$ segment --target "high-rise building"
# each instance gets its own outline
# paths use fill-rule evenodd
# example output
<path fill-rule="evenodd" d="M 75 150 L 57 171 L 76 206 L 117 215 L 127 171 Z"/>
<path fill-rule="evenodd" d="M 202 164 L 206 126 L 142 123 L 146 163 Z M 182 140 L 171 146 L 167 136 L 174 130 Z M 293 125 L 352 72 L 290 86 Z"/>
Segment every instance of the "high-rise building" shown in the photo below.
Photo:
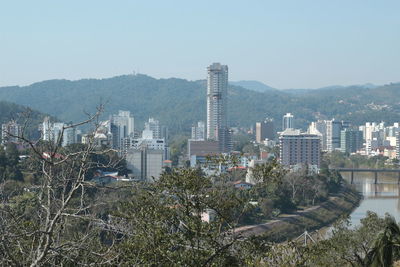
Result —
<path fill-rule="evenodd" d="M 269 118 L 267 118 L 262 122 L 257 122 L 256 125 L 256 141 L 257 143 L 261 143 L 266 139 L 273 140 L 275 137 L 275 130 L 274 123 L 273 119 Z"/>
<path fill-rule="evenodd" d="M 146 121 L 145 124 L 145 129 L 149 130 L 153 132 L 153 138 L 158 139 L 162 138 L 161 135 L 161 129 L 159 121 L 153 118 L 149 118 L 147 123 Z"/>
<path fill-rule="evenodd" d="M 326 121 L 322 120 L 319 120 L 315 122 L 311 122 L 311 123 L 308 128 L 307 133 L 310 134 L 317 135 L 320 137 L 321 141 L 321 150 L 326 151 L 327 149 L 326 130 Z"/>
<path fill-rule="evenodd" d="M 161 128 L 161 138 L 164 138 L 166 143 L 168 143 L 169 139 L 169 131 L 167 126 L 162 125 Z"/>
<path fill-rule="evenodd" d="M 47 141 L 53 140 L 52 139 L 52 124 L 50 120 L 50 117 L 46 116 L 44 119 L 43 123 L 39 126 L 39 130 L 41 131 L 42 136 L 42 140 Z"/>
<path fill-rule="evenodd" d="M 341 121 L 337 121 L 334 119 L 330 120 L 326 120 L 326 132 L 327 152 L 331 152 L 335 150 L 340 149 L 341 143 L 340 144 L 341 131 L 343 128 L 342 122 Z"/>
<path fill-rule="evenodd" d="M 400 159 L 400 132 L 397 132 L 396 135 L 396 158 L 399 159 Z"/>
<path fill-rule="evenodd" d="M 58 143 L 62 144 L 62 140 L 63 136 L 61 136 L 64 127 L 64 123 L 61 123 L 57 122 L 52 124 L 52 137 L 51 137 L 54 142 L 54 143 Z"/>
<path fill-rule="evenodd" d="M 129 111 L 122 111 L 120 110 L 118 114 L 111 115 L 110 117 L 109 124 L 110 122 L 109 128 L 112 138 L 112 147 L 116 149 L 122 149 L 122 146 L 125 138 L 132 136 L 134 136 L 134 118 L 130 113 Z"/>
<path fill-rule="evenodd" d="M 15 121 L 13 120 L 7 123 L 3 124 L 1 129 L 2 131 L 1 135 L 2 139 L 1 143 L 4 145 L 8 143 L 18 143 L 21 141 L 17 138 L 22 135 L 22 131 L 21 126 Z"/>
<path fill-rule="evenodd" d="M 344 153 L 354 153 L 361 149 L 363 145 L 363 135 L 362 131 L 357 130 L 349 128 L 344 128 L 346 129 L 341 130 L 341 134 L 340 143 L 341 141 L 340 151 Z"/>
<path fill-rule="evenodd" d="M 71 127 L 72 128 L 67 128 L 64 130 L 62 142 L 62 146 L 64 147 L 78 142 L 77 137 L 77 132 L 75 128 Z"/>
<path fill-rule="evenodd" d="M 318 170 L 320 166 L 321 150 L 320 142 L 320 138 L 316 135 L 302 133 L 298 130 L 290 129 L 290 128 L 282 132 L 279 138 L 280 148 L 280 160 L 281 164 L 291 167 L 306 165 L 311 169 Z"/>
<path fill-rule="evenodd" d="M 69 127 L 72 123 L 67 124 L 60 122 L 51 122 L 49 117 L 45 117 L 43 123 L 39 126 L 42 136 L 42 140 L 52 142 L 60 145 L 64 147 L 71 144 L 77 143 L 77 131 L 75 127 Z"/>
<path fill-rule="evenodd" d="M 285 131 L 287 129 L 293 129 L 294 127 L 294 116 L 290 113 L 288 113 L 284 115 L 282 121 L 282 131 Z"/>
<path fill-rule="evenodd" d="M 228 66 L 218 63 L 214 63 L 207 68 L 208 73 L 207 80 L 207 139 L 212 140 L 219 141 L 222 152 L 228 152 L 231 148 L 230 132 L 228 128 L 227 111 L 228 68 Z"/>
<path fill-rule="evenodd" d="M 192 126 L 191 131 L 191 139 L 194 140 L 205 140 L 205 123 L 203 121 L 199 121 L 197 124 L 197 125 Z"/>

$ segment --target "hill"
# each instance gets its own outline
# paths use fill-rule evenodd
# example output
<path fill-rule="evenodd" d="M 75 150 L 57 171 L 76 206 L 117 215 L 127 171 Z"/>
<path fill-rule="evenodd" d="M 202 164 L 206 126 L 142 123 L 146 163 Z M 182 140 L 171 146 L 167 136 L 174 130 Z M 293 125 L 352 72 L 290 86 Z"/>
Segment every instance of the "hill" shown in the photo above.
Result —
<path fill-rule="evenodd" d="M 0 125 L 8 122 L 11 120 L 15 120 L 22 125 L 27 121 L 26 128 L 28 135 L 34 138 L 38 138 L 38 126 L 43 120 L 46 115 L 35 110 L 31 110 L 26 107 L 12 103 L 4 101 L 0 101 Z M 0 138 L 1 140 L 1 133 Z"/>
<path fill-rule="evenodd" d="M 100 102 L 106 102 L 106 109 L 103 118 L 120 110 L 129 110 L 135 115 L 135 124 L 140 128 L 145 120 L 151 116 L 159 119 L 161 123 L 169 126 L 171 133 L 189 131 L 192 124 L 199 120 L 206 120 L 206 85 L 204 80 L 196 81 L 189 81 L 177 78 L 163 79 L 156 79 L 146 75 L 125 75 L 106 79 L 86 79 L 74 81 L 64 80 L 50 80 L 22 87 L 0 87 L 0 100 L 5 100 L 34 108 L 41 112 L 53 115 L 64 121 L 78 121 L 86 118 L 85 112 L 93 112 Z M 263 92 L 257 92 L 233 85 L 229 86 L 229 118 L 231 126 L 249 126 L 267 116 L 275 118 L 279 130 L 282 115 L 291 111 L 295 116 L 296 127 L 305 128 L 310 121 L 318 119 L 326 119 L 334 117 L 338 119 L 344 119 L 358 124 L 367 121 L 377 121 L 384 120 L 388 122 L 399 121 L 400 109 L 400 84 L 391 84 L 375 88 L 356 87 L 348 87 L 306 91 L 300 94 L 294 94 L 278 90 L 274 90 Z"/>
<path fill-rule="evenodd" d="M 245 80 L 241 81 L 229 82 L 231 85 L 238 86 L 251 90 L 258 92 L 262 92 L 273 91 L 278 90 L 274 88 L 267 85 L 263 83 L 258 81 L 248 80 Z"/>

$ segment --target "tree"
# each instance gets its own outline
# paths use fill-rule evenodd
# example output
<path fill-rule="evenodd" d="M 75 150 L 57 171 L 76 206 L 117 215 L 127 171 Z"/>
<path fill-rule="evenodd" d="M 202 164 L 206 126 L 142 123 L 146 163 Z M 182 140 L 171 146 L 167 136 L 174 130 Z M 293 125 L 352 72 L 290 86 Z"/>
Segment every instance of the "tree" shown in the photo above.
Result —
<path fill-rule="evenodd" d="M 124 234 L 125 237 L 118 247 L 118 256 L 117 264 L 140 265 L 159 265 L 216 266 L 238 265 L 242 260 L 233 248 L 238 244 L 240 236 L 234 231 L 248 203 L 234 189 L 223 186 L 213 186 L 210 178 L 204 176 L 197 169 L 174 169 L 170 174 L 164 173 L 157 183 L 146 185 L 147 189 L 138 188 L 129 201 L 121 202 L 118 212 L 113 214 L 113 219 Z"/>
<path fill-rule="evenodd" d="M 64 131 L 68 128 L 91 123 L 97 128 L 97 119 L 102 110 L 101 106 L 96 113 L 84 122 L 68 126 L 64 126 L 56 143 L 48 142 L 35 142 L 30 140 L 23 134 L 17 137 L 30 146 L 31 156 L 30 161 L 25 167 L 32 173 L 38 176 L 37 184 L 28 185 L 23 192 L 8 199 L 3 198 L 0 208 L 0 234 L 2 238 L 0 242 L 0 253 L 2 265 L 28 265 L 32 266 L 55 265 L 72 265 L 89 263 L 94 264 L 101 264 L 107 262 L 105 255 L 108 249 L 101 245 L 99 236 L 108 222 L 93 212 L 103 201 L 92 197 L 86 193 L 97 186 L 88 181 L 90 172 L 93 168 L 106 167 L 101 163 L 92 160 L 94 155 L 101 155 L 108 152 L 96 149 L 92 137 L 87 145 L 81 147 L 74 152 L 60 147 Z M 9 155 L 12 159 L 12 150 L 8 150 Z M 114 163 L 110 162 L 110 166 Z"/>
<path fill-rule="evenodd" d="M 368 266 L 375 267 L 388 267 L 393 265 L 393 260 L 395 255 L 399 256 L 400 248 L 400 227 L 392 216 L 385 216 L 385 227 L 383 231 L 381 231 L 375 240 L 373 248 L 366 256 L 365 260 Z"/>

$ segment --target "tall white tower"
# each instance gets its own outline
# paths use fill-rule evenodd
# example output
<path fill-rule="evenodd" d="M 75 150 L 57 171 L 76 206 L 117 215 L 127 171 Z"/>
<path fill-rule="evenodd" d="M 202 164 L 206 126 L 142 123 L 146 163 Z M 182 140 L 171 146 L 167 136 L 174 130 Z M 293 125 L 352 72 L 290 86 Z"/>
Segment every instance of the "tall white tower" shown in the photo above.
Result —
<path fill-rule="evenodd" d="M 227 98 L 228 76 L 228 66 L 218 63 L 214 63 L 207 68 L 208 73 L 207 80 L 207 139 L 219 141 L 222 133 L 221 132 L 227 130 Z"/>

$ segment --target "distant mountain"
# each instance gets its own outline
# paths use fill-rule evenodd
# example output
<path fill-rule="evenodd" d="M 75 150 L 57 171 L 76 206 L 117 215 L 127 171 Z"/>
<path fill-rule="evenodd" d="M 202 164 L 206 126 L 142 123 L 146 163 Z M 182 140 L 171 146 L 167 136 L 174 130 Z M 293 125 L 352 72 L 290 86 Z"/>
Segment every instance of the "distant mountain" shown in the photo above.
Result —
<path fill-rule="evenodd" d="M 380 87 L 380 86 L 372 84 L 373 83 L 365 83 L 367 84 L 357 85 L 346 86 L 338 85 L 328 86 L 315 89 L 283 89 L 282 91 L 287 93 L 296 94 L 301 94 L 308 93 L 314 91 L 314 92 L 318 90 L 335 90 L 349 88 L 355 88 L 355 87 L 359 88 L 368 89 L 372 89 Z"/>
<path fill-rule="evenodd" d="M 206 84 L 204 80 L 192 81 L 177 78 L 163 79 L 156 79 L 146 75 L 125 75 L 104 79 L 86 79 L 74 81 L 62 80 L 49 80 L 22 87 L 0 87 L 0 99 L 31 107 L 44 113 L 53 115 L 66 122 L 83 120 L 87 118 L 86 112 L 94 112 L 99 103 L 105 103 L 106 108 L 102 119 L 107 119 L 109 115 L 115 113 L 119 110 L 129 110 L 135 115 L 135 129 L 141 129 L 144 121 L 151 117 L 159 119 L 162 124 L 169 126 L 171 134 L 184 131 L 189 132 L 191 125 L 200 120 L 206 120 Z M 295 94 L 279 90 L 271 90 L 264 92 L 257 92 L 233 85 L 229 85 L 228 98 L 228 118 L 231 126 L 250 126 L 268 116 L 274 118 L 279 129 L 282 116 L 289 111 L 295 115 L 295 126 L 305 129 L 310 121 L 318 119 L 328 119 L 333 117 L 346 120 L 358 124 L 368 121 L 379 121 L 396 122 L 400 121 L 400 84 L 390 84 L 374 88 L 366 88 L 358 86 L 321 90 L 305 90 L 300 94 Z"/>
<path fill-rule="evenodd" d="M 274 91 L 278 90 L 265 84 L 261 82 L 252 80 L 244 80 L 242 81 L 230 82 L 231 85 L 239 86 L 247 89 L 259 92 Z"/>

